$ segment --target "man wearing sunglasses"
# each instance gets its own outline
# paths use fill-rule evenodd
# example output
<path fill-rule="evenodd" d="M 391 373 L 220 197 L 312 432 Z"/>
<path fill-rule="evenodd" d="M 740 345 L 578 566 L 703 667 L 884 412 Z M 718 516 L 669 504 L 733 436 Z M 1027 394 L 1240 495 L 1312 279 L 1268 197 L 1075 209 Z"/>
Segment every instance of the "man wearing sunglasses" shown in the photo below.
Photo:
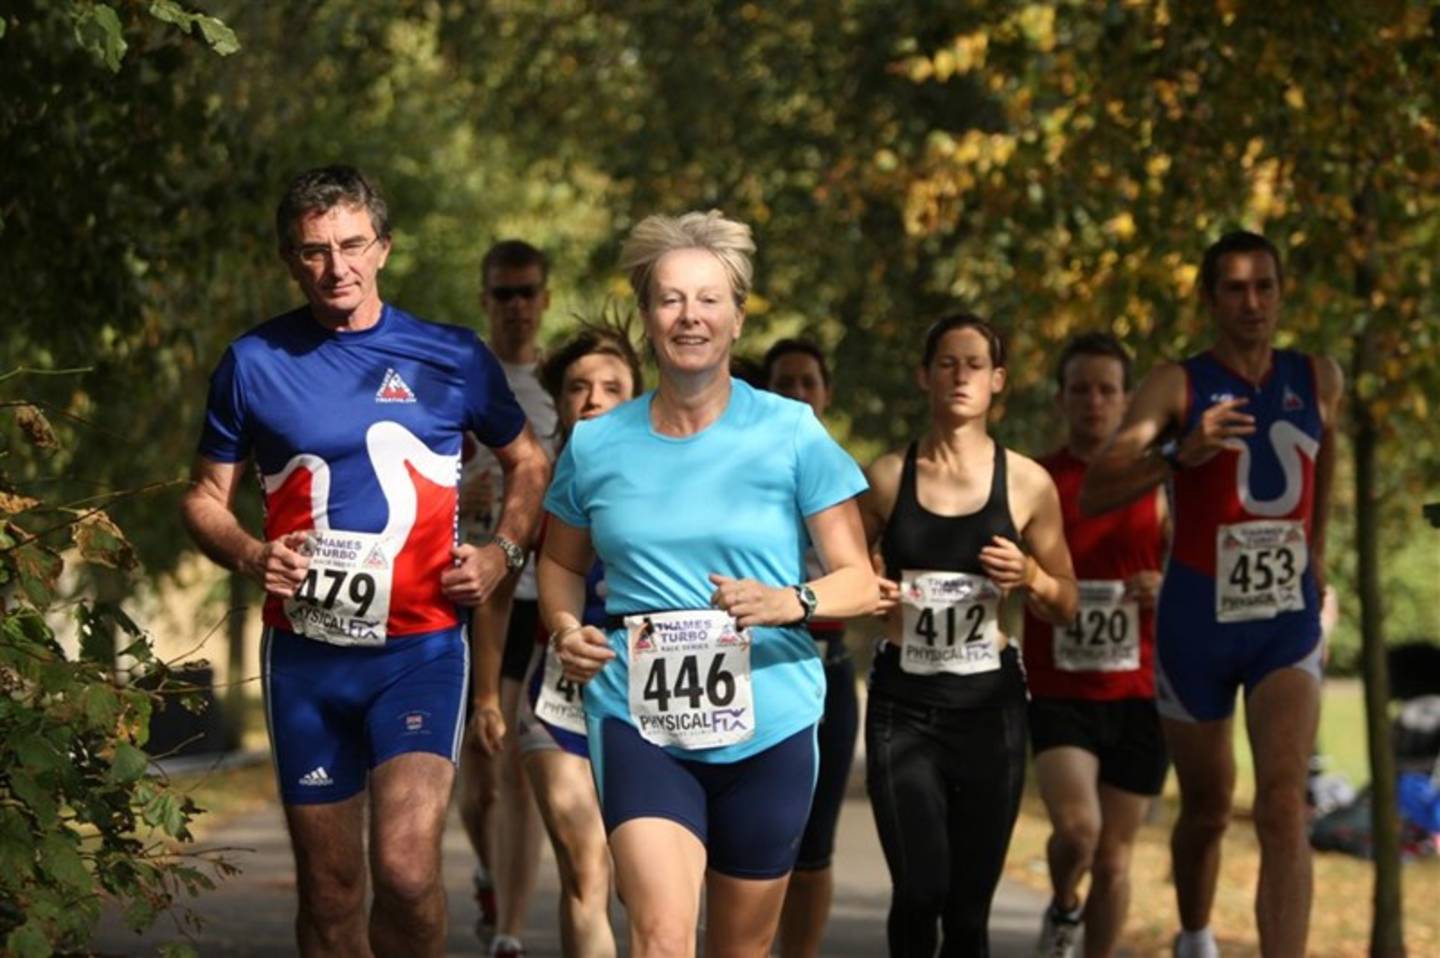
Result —
<path fill-rule="evenodd" d="M 519 576 L 508 576 L 475 614 L 474 628 L 478 639 L 471 716 L 463 752 L 461 814 L 479 861 L 475 876 L 475 894 L 480 913 L 476 931 L 483 940 L 493 935 L 490 954 L 507 958 L 524 954 L 519 940 L 536 882 L 543 826 L 522 769 L 514 735 L 501 739 L 504 727 L 515 728 L 515 714 L 539 629 L 537 591 L 533 562 L 527 560 Z M 543 252 L 524 240 L 510 239 L 493 244 L 481 261 L 482 301 L 488 327 L 489 343 L 534 433 L 550 452 L 556 429 L 556 413 L 552 398 L 537 379 L 537 340 L 543 316 L 549 305 L 548 260 Z M 495 527 L 494 505 L 503 486 L 498 461 L 479 445 L 475 455 L 465 462 L 460 494 L 463 531 L 469 542 L 484 543 Z"/>
<path fill-rule="evenodd" d="M 470 663 L 463 619 L 496 588 L 532 537 L 550 468 L 493 356 L 471 330 L 425 322 L 382 300 L 377 282 L 392 249 L 387 207 L 375 184 L 352 166 L 308 170 L 292 181 L 276 212 L 279 253 L 307 303 L 246 332 L 230 345 L 212 375 L 204 427 L 182 515 L 189 532 L 208 557 L 264 584 L 262 675 L 276 774 L 296 860 L 298 951 L 304 955 L 441 955 L 444 949 L 445 897 L 440 871 L 440 842 L 458 757 Z M 491 543 L 479 547 L 456 542 L 458 467 L 466 435 L 492 448 L 507 478 L 503 520 Z M 253 459 L 265 496 L 264 533 L 259 539 L 237 521 L 232 500 Z M 367 884 L 373 881 L 373 905 L 366 915 Z"/>

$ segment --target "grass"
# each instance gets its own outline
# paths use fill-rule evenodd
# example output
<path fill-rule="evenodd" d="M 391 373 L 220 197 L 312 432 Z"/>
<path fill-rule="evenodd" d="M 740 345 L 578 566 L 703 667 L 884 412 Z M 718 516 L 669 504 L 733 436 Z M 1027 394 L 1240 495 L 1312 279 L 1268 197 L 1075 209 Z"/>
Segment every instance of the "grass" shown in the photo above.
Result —
<path fill-rule="evenodd" d="M 1258 955 L 1258 941 L 1254 927 L 1253 899 L 1259 866 L 1258 845 L 1248 816 L 1253 796 L 1253 773 L 1241 714 L 1236 717 L 1236 744 L 1238 771 L 1236 818 L 1224 841 L 1221 873 L 1212 925 L 1227 957 Z M 1132 870 L 1133 899 L 1123 947 L 1130 955 L 1169 955 L 1170 941 L 1177 926 L 1168 843 L 1178 798 L 1172 775 L 1154 822 L 1144 825 L 1138 838 Z M 1372 863 L 1333 853 L 1316 854 L 1309 955 L 1339 958 L 1368 954 L 1373 879 Z M 1363 692 L 1358 681 L 1327 682 L 1322 710 L 1320 740 L 1334 770 L 1343 773 L 1357 786 L 1369 780 L 1363 718 Z M 1405 938 L 1411 955 L 1440 955 L 1440 858 L 1407 864 L 1403 873 Z M 1043 849 L 1051 829 L 1043 806 L 1033 788 L 1026 796 L 1007 863 L 1008 877 L 1043 891 L 1050 890 Z"/>

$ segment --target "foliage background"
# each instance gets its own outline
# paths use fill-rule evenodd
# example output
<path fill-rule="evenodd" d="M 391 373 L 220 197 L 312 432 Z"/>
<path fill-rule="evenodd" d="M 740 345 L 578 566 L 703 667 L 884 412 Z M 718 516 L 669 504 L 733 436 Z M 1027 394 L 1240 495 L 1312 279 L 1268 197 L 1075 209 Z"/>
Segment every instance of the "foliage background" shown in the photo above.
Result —
<path fill-rule="evenodd" d="M 745 349 L 757 356 L 774 337 L 805 332 L 833 351 L 840 385 L 832 425 L 862 461 L 917 431 L 922 410 L 910 377 L 921 330 L 941 310 L 964 304 L 1009 327 L 1016 358 L 1000 436 L 1024 451 L 1054 442 L 1049 359 L 1072 332 L 1106 326 L 1127 340 L 1144 366 L 1203 346 L 1207 333 L 1193 293 L 1194 265 L 1207 241 L 1234 224 L 1267 230 L 1290 255 L 1286 340 L 1338 356 L 1379 427 L 1382 582 L 1390 637 L 1440 636 L 1436 543 L 1415 522 L 1421 500 L 1440 498 L 1440 446 L 1426 420 L 1440 385 L 1434 275 L 1437 254 L 1436 12 L 1430 4 L 1173 3 L 1126 0 L 1099 3 L 737 2 L 362 2 L 174 4 L 17 1 L 0 17 L 0 132 L 11 160 L 0 166 L 0 279 L 14 306 L 0 337 L 6 367 L 91 368 L 83 377 L 27 381 L 30 396 L 54 414 L 64 459 L 27 476 L 68 498 L 184 478 L 210 369 L 229 338 L 296 301 L 273 257 L 272 206 L 289 175 L 306 166 L 345 159 L 376 173 L 389 190 L 398 242 L 383 283 L 387 297 L 430 319 L 479 324 L 476 263 L 495 238 L 524 235 L 553 253 L 557 299 L 548 336 L 626 292 L 613 267 L 620 236 L 646 212 L 717 206 L 754 224 L 761 249 Z M 152 577 L 169 571 L 183 550 L 172 490 L 115 506 Z M 1343 457 L 1330 560 L 1347 609 L 1353 608 L 1353 486 Z M 154 13 L 157 7 L 210 12 L 233 28 L 239 51 L 218 59 Z M 126 48 L 113 73 L 83 48 L 75 17 L 111 8 Z M 1354 668 L 1355 618 L 1343 618 L 1334 666 Z M 1357 293 L 1357 271 L 1369 263 L 1372 289 Z"/>

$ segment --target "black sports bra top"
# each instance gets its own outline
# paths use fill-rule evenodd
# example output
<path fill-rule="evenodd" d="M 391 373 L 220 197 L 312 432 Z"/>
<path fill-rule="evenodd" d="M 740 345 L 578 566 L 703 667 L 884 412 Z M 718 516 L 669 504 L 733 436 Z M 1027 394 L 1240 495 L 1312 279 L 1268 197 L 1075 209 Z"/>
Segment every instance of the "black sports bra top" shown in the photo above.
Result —
<path fill-rule="evenodd" d="M 980 510 L 960 516 L 939 515 L 924 508 L 917 499 L 917 442 L 907 447 L 897 497 L 880 543 L 887 578 L 899 581 L 903 570 L 936 570 L 983 574 L 978 553 L 996 534 L 1020 543 L 1009 507 L 1005 448 L 996 442 L 990 493 Z M 1013 642 L 1002 651 L 1000 670 L 970 675 L 939 674 L 922 676 L 906 673 L 900 667 L 898 649 L 888 641 L 880 641 L 870 676 L 871 692 L 923 705 L 939 707 L 973 707 L 1024 700 L 1024 681 Z"/>

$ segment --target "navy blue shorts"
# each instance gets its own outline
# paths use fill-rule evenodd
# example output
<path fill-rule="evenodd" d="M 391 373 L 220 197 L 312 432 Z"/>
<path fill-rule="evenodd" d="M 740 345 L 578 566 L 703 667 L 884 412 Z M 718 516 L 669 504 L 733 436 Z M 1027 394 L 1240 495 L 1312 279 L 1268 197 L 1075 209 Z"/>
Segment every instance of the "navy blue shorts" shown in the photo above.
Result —
<path fill-rule="evenodd" d="M 1306 573 L 1302 587 L 1307 608 L 1263 620 L 1221 624 L 1214 621 L 1215 580 L 1172 561 L 1167 566 L 1156 612 L 1156 702 L 1162 718 L 1193 722 L 1220 720 L 1233 714 L 1237 689 L 1242 688 L 1247 696 L 1271 673 L 1283 668 L 1299 668 L 1319 680 L 1323 647 L 1318 611 L 1319 599 L 1312 576 Z"/>
<path fill-rule="evenodd" d="M 417 752 L 435 753 L 456 763 L 464 722 L 469 672 L 468 642 L 461 626 L 437 632 L 396 638 L 378 647 L 333 646 L 276 628 L 267 628 L 261 648 L 267 720 L 282 801 L 287 804 L 315 804 L 341 801 L 364 790 L 370 769 L 399 754 Z"/>
<path fill-rule="evenodd" d="M 710 763 L 676 758 L 662 748 L 644 740 L 633 726 L 620 719 L 606 718 L 600 726 L 600 742 L 590 741 L 591 759 L 607 834 L 635 818 L 662 818 L 676 822 L 695 834 L 707 849 L 708 869 L 740 879 L 769 879 L 784 876 L 792 870 L 809 813 L 817 765 L 815 726 L 808 727 L 763 751 L 733 763 Z"/>

